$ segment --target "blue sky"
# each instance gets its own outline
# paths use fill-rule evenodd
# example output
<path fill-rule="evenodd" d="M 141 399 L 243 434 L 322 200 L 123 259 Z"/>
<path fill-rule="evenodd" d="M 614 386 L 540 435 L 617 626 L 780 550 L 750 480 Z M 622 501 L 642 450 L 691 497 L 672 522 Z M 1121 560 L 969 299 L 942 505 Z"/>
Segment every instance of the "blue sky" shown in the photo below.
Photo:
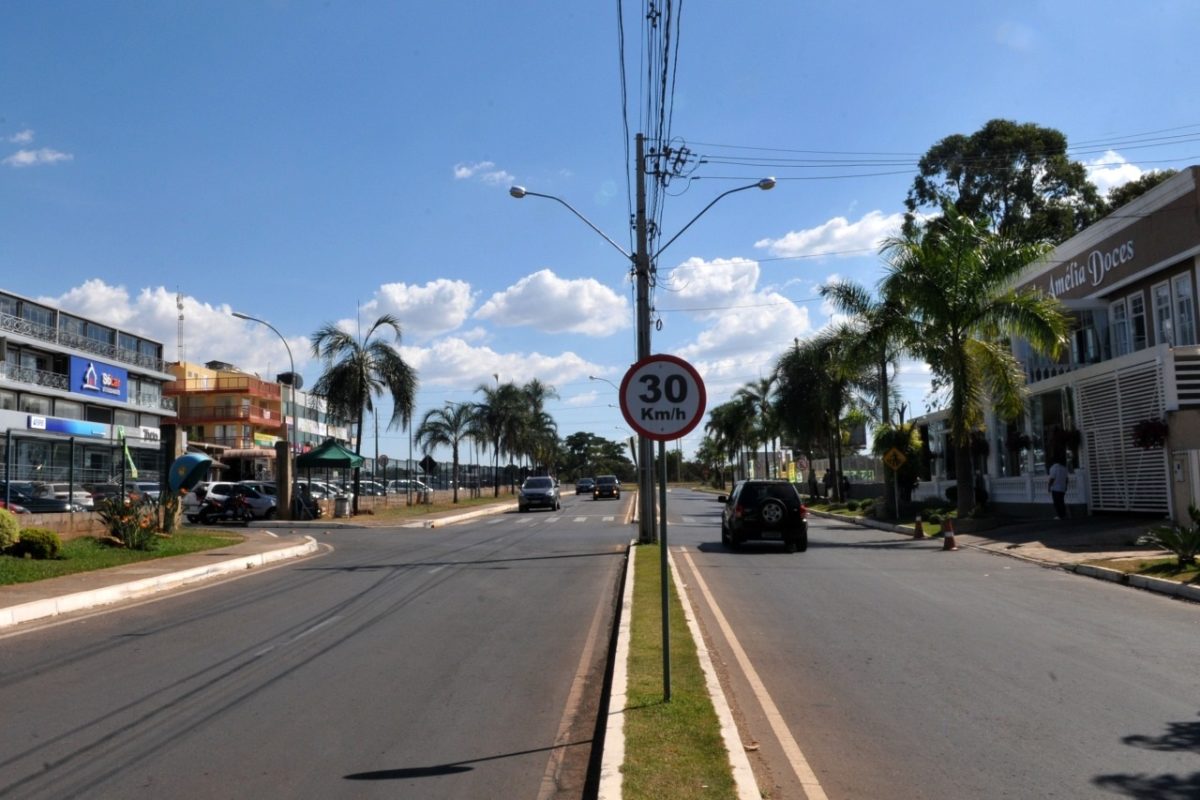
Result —
<path fill-rule="evenodd" d="M 307 339 L 322 324 L 394 313 L 405 327 L 400 351 L 420 372 L 419 410 L 473 399 L 481 382 L 538 378 L 561 395 L 550 407 L 564 436 L 582 429 L 617 440 L 626 429 L 612 389 L 589 374 L 617 382 L 634 359 L 633 296 L 623 257 L 558 204 L 540 198 L 511 199 L 510 184 L 562 197 L 622 245 L 629 245 L 627 134 L 642 129 L 642 3 L 624 2 L 628 112 L 623 119 L 616 2 L 397 3 L 230 0 L 163 2 L 9 0 L 0 17 L 0 285 L 156 337 L 178 356 L 176 292 L 184 297 L 183 353 L 189 361 L 226 360 L 269 377 L 287 368 L 283 347 L 271 331 L 230 317 L 234 309 L 267 319 L 287 337 L 308 384 L 320 374 Z M 920 154 L 945 135 L 972 133 L 997 116 L 1059 128 L 1104 190 L 1149 170 L 1200 163 L 1200 101 L 1193 56 L 1200 6 L 1193 2 L 939 2 L 691 2 L 682 4 L 671 132 L 705 163 L 671 185 L 663 206 L 663 241 L 721 192 L 773 174 L 779 186 L 725 197 L 660 259 L 653 350 L 685 357 L 704 375 L 711 406 L 769 371 L 780 351 L 829 322 L 815 288 L 839 277 L 875 284 L 880 238 L 894 232 Z M 929 381 L 921 365 L 907 364 L 900 377 L 913 408 L 922 409 Z M 796 168 L 790 158 L 885 160 L 887 166 Z M 405 455 L 407 434 L 380 430 L 380 452 Z M 716 163 L 730 156 L 762 158 L 761 165 Z"/>

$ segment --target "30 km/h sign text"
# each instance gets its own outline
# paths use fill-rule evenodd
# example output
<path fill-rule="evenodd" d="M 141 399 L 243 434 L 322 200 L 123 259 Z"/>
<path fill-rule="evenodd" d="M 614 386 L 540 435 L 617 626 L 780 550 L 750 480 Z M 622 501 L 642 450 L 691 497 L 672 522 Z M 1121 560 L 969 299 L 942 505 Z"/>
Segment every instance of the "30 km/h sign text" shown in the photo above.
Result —
<path fill-rule="evenodd" d="M 674 356 L 660 354 L 651 356 L 634 364 L 626 374 L 619 390 L 622 410 L 628 423 L 644 436 L 661 441 L 681 438 L 699 423 L 704 413 L 706 397 L 702 380 L 694 368 L 685 361 Z"/>

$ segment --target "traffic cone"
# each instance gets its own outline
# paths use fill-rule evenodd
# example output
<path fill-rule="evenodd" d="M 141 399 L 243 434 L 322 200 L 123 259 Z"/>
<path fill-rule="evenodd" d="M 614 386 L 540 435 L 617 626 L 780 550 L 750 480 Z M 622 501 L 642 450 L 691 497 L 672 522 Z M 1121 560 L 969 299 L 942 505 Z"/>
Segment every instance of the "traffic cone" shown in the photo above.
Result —
<path fill-rule="evenodd" d="M 924 539 L 925 535 L 923 530 L 922 519 L 919 515 L 915 517 L 915 525 L 913 539 Z"/>
<path fill-rule="evenodd" d="M 943 551 L 953 551 L 958 549 L 955 538 L 955 533 L 953 525 L 953 518 L 947 517 L 943 523 L 943 534 L 944 538 Z"/>

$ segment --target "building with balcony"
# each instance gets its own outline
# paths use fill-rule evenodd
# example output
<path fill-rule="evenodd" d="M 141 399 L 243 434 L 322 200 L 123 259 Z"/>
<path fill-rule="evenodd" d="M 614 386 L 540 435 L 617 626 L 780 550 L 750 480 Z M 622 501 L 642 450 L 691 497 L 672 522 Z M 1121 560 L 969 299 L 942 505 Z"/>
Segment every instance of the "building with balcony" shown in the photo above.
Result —
<path fill-rule="evenodd" d="M 129 446 L 131 459 L 142 480 L 158 480 L 174 440 L 175 400 L 164 395 L 163 386 L 173 378 L 162 359 L 162 343 L 0 289 L 0 431 L 0 473 L 13 481 L 56 481 L 84 485 L 119 480 L 128 463 L 123 454 L 122 436 Z"/>
<path fill-rule="evenodd" d="M 165 393 L 177 401 L 179 426 L 186 435 L 190 449 L 207 451 L 221 462 L 226 480 L 252 479 L 269 480 L 275 477 L 275 445 L 286 437 L 294 454 L 306 452 L 330 437 L 347 443 L 349 426 L 343 421 L 330 417 L 325 400 L 276 381 L 267 381 L 227 363 L 212 360 L 204 365 L 182 361 L 168 366 L 175 379 L 165 387 Z"/>
<path fill-rule="evenodd" d="M 1185 522 L 1189 504 L 1200 504 L 1200 340 L 1196 290 L 1200 280 L 1200 165 L 1185 170 L 1058 246 L 1048 257 L 1027 267 L 1017 288 L 1034 287 L 1061 300 L 1074 320 L 1069 347 L 1057 361 L 1033 356 L 1025 342 L 1013 342 L 1013 352 L 1025 365 L 1029 394 L 1024 415 L 1008 423 L 991 414 L 981 443 L 975 448 L 992 503 L 1051 514 L 1046 474 L 1055 457 L 1063 457 L 1072 474 L 1066 500 L 1075 510 L 1161 513 Z M 939 494 L 954 481 L 953 449 L 947 445 L 944 412 L 919 419 L 929 458 L 921 494 Z"/>

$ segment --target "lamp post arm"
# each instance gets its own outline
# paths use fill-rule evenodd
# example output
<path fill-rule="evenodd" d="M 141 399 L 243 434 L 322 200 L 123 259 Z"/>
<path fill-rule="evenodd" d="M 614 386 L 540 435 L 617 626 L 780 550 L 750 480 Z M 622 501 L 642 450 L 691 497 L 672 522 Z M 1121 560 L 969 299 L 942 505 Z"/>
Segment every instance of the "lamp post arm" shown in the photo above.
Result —
<path fill-rule="evenodd" d="M 776 179 L 766 178 L 752 184 L 731 189 L 719 194 L 711 201 L 685 225 L 654 254 L 652 260 L 656 261 L 663 252 L 702 216 L 719 201 L 730 194 L 754 188 L 768 190 L 774 187 Z"/>
<path fill-rule="evenodd" d="M 564 200 L 556 196 L 527 190 L 523 187 L 514 186 L 509 189 L 510 195 L 518 199 L 528 196 L 534 196 L 553 200 L 561 204 L 628 259 L 632 261 L 634 256 L 611 238 L 581 213 Z"/>

